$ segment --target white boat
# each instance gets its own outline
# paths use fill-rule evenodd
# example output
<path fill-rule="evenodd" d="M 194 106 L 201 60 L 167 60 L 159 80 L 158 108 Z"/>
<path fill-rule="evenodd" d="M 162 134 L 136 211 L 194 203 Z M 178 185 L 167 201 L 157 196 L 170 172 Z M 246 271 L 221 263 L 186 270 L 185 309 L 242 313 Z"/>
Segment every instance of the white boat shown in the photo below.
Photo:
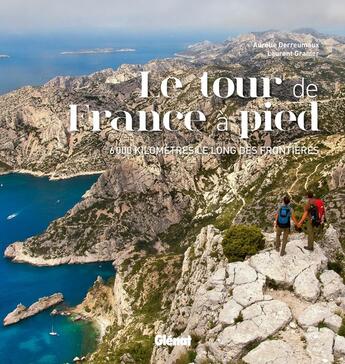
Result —
<path fill-rule="evenodd" d="M 52 329 L 50 333 L 49 331 L 49 335 L 54 336 L 58 336 L 58 333 L 54 331 L 53 325 L 52 324 Z"/>
<path fill-rule="evenodd" d="M 14 213 L 12 214 L 8 216 L 7 215 L 7 220 L 10 220 L 14 218 L 18 215 L 18 213 Z"/>

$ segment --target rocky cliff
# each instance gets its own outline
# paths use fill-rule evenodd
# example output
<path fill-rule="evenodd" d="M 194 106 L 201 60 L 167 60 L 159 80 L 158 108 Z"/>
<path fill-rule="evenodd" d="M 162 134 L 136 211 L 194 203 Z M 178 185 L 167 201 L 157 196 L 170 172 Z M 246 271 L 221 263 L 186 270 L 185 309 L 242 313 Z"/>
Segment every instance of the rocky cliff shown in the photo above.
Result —
<path fill-rule="evenodd" d="M 344 38 L 326 36 L 309 31 L 252 33 L 218 44 L 204 43 L 193 46 L 177 58 L 151 62 L 145 65 L 123 65 L 117 70 L 106 70 L 84 77 L 57 77 L 41 87 L 27 87 L 0 97 L 0 173 L 23 170 L 57 179 L 79 174 L 101 172 L 101 176 L 80 202 L 63 217 L 51 223 L 44 233 L 6 247 L 5 256 L 17 262 L 45 265 L 113 260 L 117 270 L 113 289 L 98 280 L 77 311 L 101 324 L 103 338 L 97 351 L 86 359 L 91 363 L 128 363 L 241 362 L 254 363 L 260 357 L 263 363 L 295 362 L 308 363 L 330 362 L 343 358 L 344 339 L 338 332 L 344 312 L 344 287 L 340 276 L 345 276 L 344 247 L 345 140 L 344 136 L 345 96 Z M 285 89 L 273 89 L 274 109 L 304 111 L 309 100 L 296 100 L 289 90 L 302 76 L 318 85 L 320 133 L 301 132 L 294 124 L 285 132 L 253 132 L 247 141 L 240 140 L 235 119 L 240 110 L 262 108 L 264 100 L 202 98 L 195 82 L 206 70 L 212 78 L 226 75 L 231 77 L 272 76 L 284 77 Z M 195 107 L 207 114 L 208 122 L 194 134 L 186 132 L 176 123 L 176 132 L 146 133 L 115 132 L 106 124 L 101 132 L 92 133 L 86 122 L 78 133 L 68 132 L 69 104 L 87 104 L 96 109 L 156 110 L 160 112 L 172 109 L 186 111 Z M 272 249 L 272 219 L 277 206 L 285 192 L 290 193 L 296 214 L 302 216 L 305 192 L 309 188 L 326 200 L 328 227 L 313 253 L 303 251 L 304 235 L 294 235 L 288 245 L 286 256 L 281 258 Z M 125 157 L 108 153 L 115 144 L 127 146 L 219 146 L 225 143 L 238 147 L 281 146 L 288 148 L 310 147 L 317 149 L 317 154 L 209 155 L 142 155 Z M 236 224 L 257 224 L 266 235 L 266 249 L 241 262 L 229 262 L 223 253 L 222 242 L 228 228 Z M 255 42 L 318 42 L 320 57 L 267 57 L 265 50 L 253 46 Z M 183 333 L 192 335 L 193 346 L 187 350 L 153 347 L 153 337 L 158 333 L 178 335 Z M 176 98 L 152 97 L 158 92 L 159 79 L 174 74 L 187 86 Z M 140 86 L 139 73 L 143 70 L 150 71 L 152 95 L 145 100 L 139 97 Z M 218 132 L 214 126 L 218 113 L 231 114 L 231 132 Z"/>
<path fill-rule="evenodd" d="M 345 313 L 345 286 L 342 278 L 334 269 L 333 261 L 317 243 L 313 252 L 305 251 L 306 239 L 304 234 L 292 234 L 286 249 L 287 254 L 282 257 L 273 248 L 274 234 L 265 232 L 265 245 L 264 249 L 242 261 L 230 262 L 223 252 L 224 233 L 210 225 L 201 230 L 195 241 L 186 251 L 181 262 L 180 255 L 156 256 L 137 262 L 131 270 L 127 264 L 121 265 L 115 279 L 114 294 L 117 301 L 114 306 L 117 312 L 114 323 L 109 326 L 98 350 L 86 359 L 90 363 L 213 363 L 279 363 L 283 361 L 290 363 L 341 363 L 345 361 L 344 341 Z M 154 335 L 170 335 L 177 337 L 191 335 L 192 345 L 188 347 L 178 346 L 174 348 L 165 346 L 158 347 L 153 344 Z M 338 254 L 343 252 L 336 230 L 330 225 L 326 230 L 324 243 Z"/>

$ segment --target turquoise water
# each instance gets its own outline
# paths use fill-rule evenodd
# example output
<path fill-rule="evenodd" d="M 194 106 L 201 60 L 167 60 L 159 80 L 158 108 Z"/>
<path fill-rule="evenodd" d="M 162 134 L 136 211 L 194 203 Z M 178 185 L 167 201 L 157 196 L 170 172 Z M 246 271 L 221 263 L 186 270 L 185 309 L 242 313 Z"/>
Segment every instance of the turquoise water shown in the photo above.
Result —
<path fill-rule="evenodd" d="M 98 176 L 86 176 L 58 181 L 50 181 L 46 178 L 40 178 L 27 175 L 11 174 L 0 177 L 0 245 L 2 254 L 6 246 L 10 243 L 42 232 L 53 219 L 61 216 L 77 202 L 85 192 L 96 180 Z M 90 324 L 81 322 L 73 323 L 63 317 L 51 317 L 48 311 L 9 327 L 0 326 L 0 363 L 13 364 L 53 364 L 72 363 L 72 359 L 76 356 L 80 356 L 93 350 L 96 344 L 95 333 Z M 40 297 L 57 292 L 63 292 L 67 305 L 75 305 L 81 301 L 98 275 L 107 279 L 115 274 L 111 263 L 76 265 L 70 265 L 55 267 L 35 267 L 25 264 L 14 264 L 4 258 L 0 258 L 0 315 L 1 319 L 19 303 L 29 305 Z M 52 323 L 59 336 L 53 337 L 48 334 L 51 329 Z M 9 215 L 16 216 L 8 221 Z"/>

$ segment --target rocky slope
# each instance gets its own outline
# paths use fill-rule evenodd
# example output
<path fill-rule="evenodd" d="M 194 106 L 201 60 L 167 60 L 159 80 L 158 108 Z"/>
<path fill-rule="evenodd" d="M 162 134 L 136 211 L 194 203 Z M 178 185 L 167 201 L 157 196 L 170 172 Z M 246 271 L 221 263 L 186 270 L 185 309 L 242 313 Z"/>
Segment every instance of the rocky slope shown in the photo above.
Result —
<path fill-rule="evenodd" d="M 195 359 L 198 363 L 244 361 L 252 364 L 259 356 L 265 363 L 283 360 L 305 363 L 331 362 L 342 357 L 343 338 L 336 333 L 344 313 L 343 286 L 339 275 L 345 276 L 344 247 L 345 140 L 344 136 L 345 94 L 344 39 L 303 31 L 294 33 L 274 32 L 254 33 L 218 44 L 199 44 L 190 48 L 182 59 L 154 61 L 144 65 L 123 65 L 117 70 L 105 70 L 86 77 L 58 77 L 41 87 L 27 87 L 0 97 L 0 173 L 23 170 L 56 178 L 103 171 L 102 175 L 82 200 L 63 217 L 51 223 L 43 234 L 9 245 L 4 254 L 13 261 L 44 265 L 113 260 L 117 270 L 113 291 L 99 280 L 76 311 L 99 322 L 103 329 L 103 338 L 98 350 L 87 358 L 90 363 L 184 363 Z M 285 89 L 273 89 L 275 109 L 305 110 L 309 103 L 307 99 L 297 101 L 290 92 L 291 86 L 302 77 L 319 85 L 319 119 L 322 131 L 314 134 L 303 132 L 292 124 L 287 132 L 252 133 L 247 141 L 240 140 L 235 119 L 240 110 L 263 108 L 263 100 L 202 98 L 195 82 L 206 70 L 212 79 L 223 75 L 234 77 L 259 76 L 284 77 Z M 329 226 L 314 253 L 303 252 L 303 235 L 295 235 L 289 244 L 286 257 L 281 258 L 272 250 L 260 252 L 244 262 L 228 263 L 222 251 L 223 231 L 233 224 L 257 224 L 266 234 L 268 250 L 270 246 L 273 215 L 284 194 L 290 193 L 296 214 L 300 217 L 306 189 L 311 189 L 325 199 Z M 209 122 L 195 133 L 188 133 L 178 125 L 176 132 L 146 133 L 115 132 L 106 124 L 100 133 L 92 133 L 86 123 L 77 134 L 68 132 L 69 104 L 87 104 L 96 109 L 150 110 L 152 106 L 159 112 L 172 109 L 189 112 L 194 107 L 205 112 Z M 127 146 L 153 145 L 196 146 L 217 146 L 227 143 L 237 147 L 280 146 L 291 148 L 303 146 L 317 148 L 318 154 L 240 155 L 144 155 L 127 157 L 110 155 L 109 149 L 117 143 Z M 321 50 L 320 57 L 265 57 L 265 50 L 253 48 L 253 42 L 318 42 Z M 152 340 L 156 333 L 193 334 L 193 347 L 187 350 L 155 348 Z M 174 98 L 153 98 L 158 89 L 158 80 L 169 75 L 177 75 L 187 87 Z M 151 71 L 153 93 L 146 101 L 139 97 L 140 84 L 139 73 L 143 70 Z M 232 133 L 219 133 L 215 128 L 215 120 L 220 111 L 231 116 Z M 312 323 L 305 317 L 316 317 Z"/>
<path fill-rule="evenodd" d="M 284 77 L 284 88 L 273 88 L 273 94 L 277 99 L 274 108 L 285 109 L 303 109 L 305 100 L 300 103 L 292 96 L 291 89 L 298 79 L 303 77 L 317 84 L 319 89 L 320 108 L 319 112 L 322 125 L 322 132 L 327 134 L 344 131 L 344 126 L 341 121 L 344 115 L 344 83 L 345 75 L 343 59 L 344 47 L 344 38 L 301 33 L 267 32 L 242 36 L 214 47 L 200 45 L 189 49 L 193 51 L 193 61 L 172 59 L 151 62 L 145 65 L 123 65 L 117 70 L 108 69 L 88 76 L 78 77 L 57 77 L 41 87 L 26 87 L 0 97 L 0 171 L 23 170 L 58 178 L 84 173 L 89 173 L 107 170 L 117 159 L 109 155 L 109 148 L 117 143 L 124 145 L 185 145 L 197 143 L 204 139 L 212 138 L 213 142 L 230 141 L 239 143 L 236 133 L 237 127 L 234 122 L 233 129 L 235 133 L 218 133 L 214 127 L 214 119 L 219 112 L 236 116 L 240 110 L 260 107 L 261 99 L 256 100 L 233 98 L 225 100 L 214 97 L 207 99 L 200 95 L 197 79 L 207 70 L 211 80 L 224 74 L 231 77 L 272 76 Z M 160 112 L 173 109 L 183 112 L 195 108 L 202 110 L 208 116 L 208 124 L 197 133 L 189 133 L 181 130 L 177 133 L 141 133 L 113 132 L 107 122 L 101 132 L 92 133 L 90 125 L 82 122 L 79 133 L 69 133 L 69 104 L 90 105 L 91 109 L 116 111 L 123 109 L 132 112 L 139 109 L 146 110 L 153 108 Z M 259 42 L 280 41 L 321 43 L 327 55 L 317 57 L 253 57 L 252 40 Z M 169 75 L 179 77 L 185 86 L 177 96 L 170 99 L 153 97 L 158 91 L 159 81 Z M 290 141 L 305 134 L 295 127 L 291 133 L 272 132 L 270 143 L 277 144 Z M 139 72 L 143 70 L 151 72 L 150 87 L 152 92 L 147 99 L 140 98 L 140 85 Z M 265 143 L 267 138 L 266 133 L 253 133 L 252 138 L 254 143 Z"/>
<path fill-rule="evenodd" d="M 84 199 L 64 217 L 53 222 L 43 234 L 29 239 L 24 243 L 19 242 L 9 245 L 4 254 L 15 261 L 43 265 L 110 260 L 116 259 L 117 264 L 135 253 L 140 256 L 179 250 L 186 242 L 182 241 L 189 236 L 192 240 L 203 225 L 213 221 L 219 228 L 225 228 L 233 221 L 237 223 L 255 223 L 264 228 L 270 229 L 274 212 L 284 192 L 289 192 L 294 200 L 294 207 L 299 215 L 302 211 L 304 192 L 308 189 L 317 190 L 320 195 L 332 200 L 328 208 L 328 217 L 344 239 L 342 227 L 344 219 L 341 201 L 344 185 L 344 162 L 345 138 L 339 134 L 326 137 L 301 139 L 296 145 L 319 145 L 319 154 L 314 156 L 296 155 L 269 155 L 241 158 L 228 168 L 226 164 L 214 156 L 160 157 L 139 157 L 122 160 L 108 171 L 103 174 Z"/>
<path fill-rule="evenodd" d="M 88 363 L 230 363 L 279 363 L 283 362 L 294 363 L 345 363 L 344 341 L 345 287 L 342 277 L 332 269 L 331 261 L 320 246 L 316 245 L 313 253 L 302 249 L 306 242 L 304 234 L 293 234 L 287 246 L 287 254 L 282 258 L 273 248 L 274 233 L 265 233 L 266 248 L 242 262 L 229 262 L 223 252 L 223 233 L 211 225 L 203 228 L 193 244 L 185 252 L 182 264 L 177 256 L 155 256 L 137 263 L 129 274 L 127 265 L 121 265 L 115 280 L 114 291 L 116 315 L 114 323 L 108 327 L 99 349 L 87 358 Z M 158 347 L 153 344 L 153 337 L 158 334 L 170 335 L 174 337 L 192 335 L 192 347 Z M 335 229 L 329 225 L 325 235 L 327 245 L 339 253 L 342 249 Z"/>
<path fill-rule="evenodd" d="M 114 297 L 113 287 L 114 281 L 104 282 L 101 277 L 98 277 L 94 284 L 89 290 L 83 302 L 73 308 L 68 310 L 68 312 L 75 315 L 75 317 L 81 317 L 84 319 L 93 321 L 98 327 L 100 339 L 104 336 L 106 328 L 113 324 L 116 319 L 116 313 L 114 309 L 117 305 L 117 302 Z"/>
<path fill-rule="evenodd" d="M 284 358 L 290 363 L 302 363 L 333 362 L 335 357 L 344 359 L 344 337 L 337 335 L 344 313 L 345 286 L 340 276 L 335 272 L 327 269 L 327 259 L 322 250 L 317 246 L 314 252 L 304 251 L 305 240 L 302 235 L 293 235 L 287 246 L 287 255 L 281 258 L 275 250 L 269 248 L 243 262 L 228 263 L 222 252 L 222 234 L 211 226 L 202 230 L 195 243 L 186 251 L 182 268 L 182 273 L 177 285 L 168 320 L 157 331 L 168 334 L 190 334 L 194 339 L 193 349 L 196 353 L 195 363 L 211 362 L 220 363 L 237 361 L 242 358 L 245 363 L 277 363 Z M 173 363 L 191 348 L 175 347 L 170 354 L 167 349 L 155 348 L 152 359 L 152 363 Z M 267 235 L 268 242 L 273 239 L 273 235 Z"/>
<path fill-rule="evenodd" d="M 295 51 L 304 52 L 308 51 L 317 52 L 319 57 L 341 60 L 345 52 L 345 37 L 341 36 L 330 36 L 322 34 L 310 29 L 301 29 L 293 32 L 281 31 L 273 31 L 255 32 L 238 36 L 228 40 L 220 44 L 213 44 L 209 42 L 202 42 L 188 47 L 186 51 L 177 55 L 183 59 L 187 59 L 194 62 L 214 63 L 215 61 L 221 63 L 231 63 L 236 62 L 241 63 L 248 60 L 248 55 L 256 60 L 259 64 L 262 59 L 267 60 L 267 50 L 284 51 L 284 52 Z M 313 56 L 308 56 L 304 55 L 304 57 L 313 58 Z M 290 45 L 295 43 L 295 47 Z M 285 54 L 284 57 L 289 56 Z"/>

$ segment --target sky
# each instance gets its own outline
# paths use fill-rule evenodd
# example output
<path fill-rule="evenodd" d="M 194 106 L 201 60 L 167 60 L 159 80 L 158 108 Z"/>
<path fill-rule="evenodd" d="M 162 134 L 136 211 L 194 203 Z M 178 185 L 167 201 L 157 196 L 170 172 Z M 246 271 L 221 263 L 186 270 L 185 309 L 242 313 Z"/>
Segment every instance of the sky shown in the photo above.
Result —
<path fill-rule="evenodd" d="M 0 33 L 33 33 L 63 31 L 88 32 L 98 30 L 142 32 L 175 31 L 181 32 L 202 30 L 207 31 L 236 31 L 278 29 L 290 30 L 303 27 L 309 27 L 319 30 L 332 30 L 336 32 L 345 30 L 345 0 L 159 0 L 0 0 Z"/>

